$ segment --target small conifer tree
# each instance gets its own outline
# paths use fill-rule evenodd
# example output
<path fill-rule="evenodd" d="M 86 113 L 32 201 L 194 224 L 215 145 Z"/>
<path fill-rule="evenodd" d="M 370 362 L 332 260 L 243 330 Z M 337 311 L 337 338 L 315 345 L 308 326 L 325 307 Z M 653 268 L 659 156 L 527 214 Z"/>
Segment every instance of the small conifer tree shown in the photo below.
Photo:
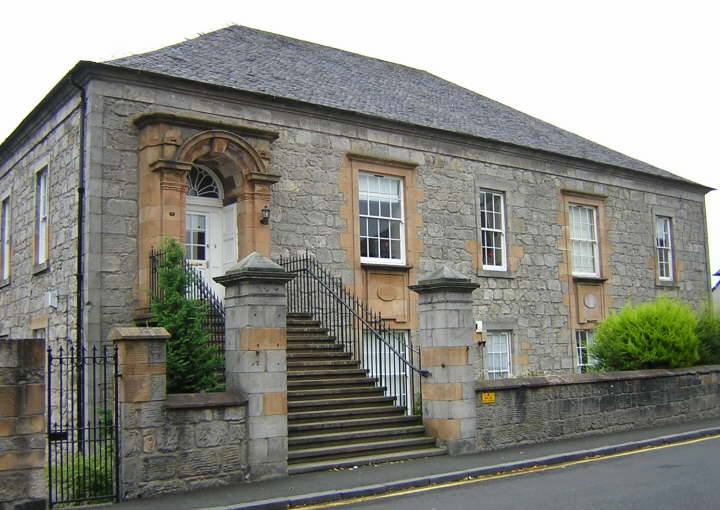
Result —
<path fill-rule="evenodd" d="M 151 310 L 160 326 L 165 328 L 171 336 L 167 344 L 167 393 L 191 393 L 217 390 L 220 384 L 220 371 L 223 361 L 220 355 L 209 343 L 209 333 L 203 326 L 207 313 L 206 305 L 198 300 L 189 299 L 186 295 L 186 289 L 195 277 L 184 268 L 184 249 L 175 239 L 165 239 L 161 248 L 162 255 L 159 260 L 158 277 L 159 295 L 151 295 Z"/>

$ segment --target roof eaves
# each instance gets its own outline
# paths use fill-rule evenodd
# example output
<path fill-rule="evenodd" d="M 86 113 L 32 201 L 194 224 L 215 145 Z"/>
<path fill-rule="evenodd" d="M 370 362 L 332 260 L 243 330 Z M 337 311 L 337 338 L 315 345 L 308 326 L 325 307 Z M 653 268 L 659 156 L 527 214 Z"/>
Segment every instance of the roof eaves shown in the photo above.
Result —
<path fill-rule="evenodd" d="M 236 94 L 241 93 L 267 101 L 280 102 L 294 106 L 319 108 L 323 110 L 348 114 L 362 118 L 406 126 L 415 130 L 419 129 L 489 142 L 528 151 L 547 154 L 567 160 L 591 163 L 601 167 L 619 169 L 632 174 L 687 185 L 707 193 L 714 189 L 678 176 L 669 177 L 661 176 L 640 170 L 584 158 L 480 136 L 470 133 L 445 129 L 423 125 L 359 111 L 351 110 L 290 98 L 180 77 L 158 72 L 139 69 L 119 65 L 80 60 L 50 91 L 25 118 L 0 146 L 0 161 L 3 161 L 7 154 L 20 144 L 26 135 L 50 116 L 54 108 L 62 104 L 77 91 L 77 86 L 89 82 L 93 77 L 124 78 L 146 77 L 154 81 L 159 79 L 168 82 L 190 84 L 194 86 L 201 85 L 212 89 Z"/>
<path fill-rule="evenodd" d="M 22 144 L 25 138 L 44 122 L 71 97 L 80 93 L 77 87 L 80 82 L 79 77 L 80 71 L 93 64 L 92 62 L 80 61 L 57 82 L 52 88 L 24 118 L 0 145 L 0 162 L 4 161 L 16 148 Z"/>

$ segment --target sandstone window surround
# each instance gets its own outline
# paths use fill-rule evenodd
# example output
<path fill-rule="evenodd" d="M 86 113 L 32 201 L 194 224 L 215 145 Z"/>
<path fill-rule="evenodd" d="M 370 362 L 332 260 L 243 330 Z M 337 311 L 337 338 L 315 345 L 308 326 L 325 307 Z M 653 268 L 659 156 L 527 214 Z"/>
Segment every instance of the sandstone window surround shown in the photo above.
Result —
<path fill-rule="evenodd" d="M 486 343 L 485 347 L 486 351 L 485 360 L 485 370 L 488 380 L 492 380 L 510 377 L 512 374 L 512 333 L 509 331 L 488 331 L 486 335 Z"/>
<path fill-rule="evenodd" d="M 35 173 L 35 211 L 34 234 L 34 249 L 33 272 L 38 272 L 47 269 L 49 254 L 49 220 L 48 216 L 49 208 L 49 185 L 48 187 L 49 174 L 48 167 L 45 166 Z"/>
<path fill-rule="evenodd" d="M 9 193 L 3 197 L 0 197 L 0 287 L 10 283 L 10 268 L 11 246 L 11 199 Z"/>
<path fill-rule="evenodd" d="M 595 332 L 591 329 L 587 329 L 583 330 L 579 329 L 575 331 L 577 363 L 577 369 L 579 373 L 585 373 L 594 365 L 595 361 L 589 350 L 594 344 Z"/>
<path fill-rule="evenodd" d="M 416 282 L 416 274 L 424 244 L 417 236 L 423 221 L 417 205 L 424 201 L 424 194 L 417 186 L 417 163 L 410 160 L 399 160 L 365 154 L 347 153 L 341 164 L 338 182 L 339 188 L 344 198 L 344 204 L 339 210 L 340 217 L 348 226 L 347 232 L 340 234 L 340 247 L 346 251 L 346 259 L 351 269 L 354 291 L 372 310 L 388 320 L 391 328 L 416 330 L 417 326 L 416 297 L 407 287 Z M 380 176 L 398 184 L 397 193 L 390 189 L 402 218 L 392 218 L 393 208 L 391 202 L 388 220 L 388 232 L 390 229 L 390 221 L 400 221 L 399 232 L 402 243 L 400 259 L 386 259 L 363 257 L 361 251 L 361 233 L 360 188 L 362 175 Z M 381 218 L 374 218 L 379 228 Z M 389 235 L 385 240 L 390 244 L 391 239 Z M 377 235 L 379 249 L 381 236 Z M 398 193 L 401 200 L 398 205 L 397 198 Z"/>
<path fill-rule="evenodd" d="M 358 193 L 360 232 L 359 240 L 361 262 L 366 263 L 397 265 L 405 265 L 405 233 L 403 187 L 403 181 L 399 177 L 361 172 L 358 176 Z"/>
<path fill-rule="evenodd" d="M 485 190 L 478 190 L 478 208 L 480 235 L 480 245 L 482 261 L 482 269 L 490 271 L 507 271 L 506 222 L 504 193 Z"/>
<path fill-rule="evenodd" d="M 672 224 L 672 219 L 667 216 L 657 215 L 655 218 L 655 242 L 657 265 L 657 276 L 660 281 L 674 281 L 673 259 Z"/>
<path fill-rule="evenodd" d="M 572 204 L 569 206 L 570 220 L 570 235 L 572 258 L 572 271 L 574 276 L 600 276 L 599 254 L 597 230 L 597 208 L 592 206 Z"/>

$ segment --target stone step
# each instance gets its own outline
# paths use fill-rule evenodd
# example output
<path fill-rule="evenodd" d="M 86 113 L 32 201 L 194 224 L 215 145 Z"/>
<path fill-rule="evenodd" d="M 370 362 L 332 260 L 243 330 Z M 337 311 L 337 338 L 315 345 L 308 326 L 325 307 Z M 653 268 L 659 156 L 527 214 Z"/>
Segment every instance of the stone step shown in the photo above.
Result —
<path fill-rule="evenodd" d="M 361 454 L 370 454 L 373 452 L 385 453 L 394 452 L 416 448 L 430 448 L 435 447 L 436 439 L 429 437 L 411 437 L 409 438 L 394 438 L 354 443 L 343 445 L 298 448 L 288 450 L 288 463 L 292 463 L 300 461 L 308 461 L 311 459 L 324 459 L 341 458 Z"/>
<path fill-rule="evenodd" d="M 314 370 L 306 369 L 308 370 L 290 371 L 288 373 L 288 381 L 299 381 L 320 378 L 332 380 L 330 379 L 345 377 L 362 378 L 368 375 L 368 369 L 348 368 L 342 367 Z"/>
<path fill-rule="evenodd" d="M 395 398 L 384 396 L 385 388 L 378 386 L 378 378 L 371 378 L 349 352 L 344 352 L 342 344 L 308 315 L 302 317 L 296 314 L 288 317 L 287 330 L 288 347 L 287 352 L 289 473 L 296 473 L 378 462 L 384 462 L 445 453 L 443 449 L 435 447 L 435 439 L 426 436 L 421 418 L 406 415 L 406 409 L 395 405 Z"/>
<path fill-rule="evenodd" d="M 287 361 L 287 365 L 289 372 L 290 369 L 302 371 L 304 369 L 329 369 L 330 367 L 345 368 L 355 368 L 358 366 L 358 362 L 350 359 L 340 359 L 336 360 L 315 360 L 309 361 L 305 360 L 301 361 Z"/>
<path fill-rule="evenodd" d="M 370 455 L 361 455 L 349 457 L 341 459 L 321 460 L 316 459 L 312 461 L 295 463 L 288 466 L 288 473 L 292 475 L 307 472 L 320 471 L 343 468 L 348 468 L 365 465 L 400 461 L 410 459 L 442 455 L 446 454 L 446 450 L 441 448 L 434 447 L 432 448 L 420 448 L 391 453 L 378 453 Z"/>
<path fill-rule="evenodd" d="M 314 318 L 312 313 L 302 312 L 288 312 L 287 315 L 288 319 L 310 319 Z"/>
<path fill-rule="evenodd" d="M 372 378 L 360 376 L 355 377 L 341 377 L 331 378 L 327 377 L 319 379 L 288 380 L 288 390 L 299 389 L 318 389 L 326 387 L 341 387 L 369 386 L 374 387 L 378 380 L 377 378 Z"/>
<path fill-rule="evenodd" d="M 294 338 L 315 337 L 334 338 L 334 336 L 329 334 L 327 328 L 315 327 L 286 327 L 286 332 L 289 337 Z"/>
<path fill-rule="evenodd" d="M 374 406 L 337 409 L 313 409 L 297 410 L 288 413 L 288 423 L 298 424 L 302 422 L 312 422 L 314 423 L 325 420 L 334 421 L 345 418 L 373 418 L 391 416 L 405 416 L 405 409 L 401 407 L 384 405 L 378 405 Z"/>
<path fill-rule="evenodd" d="M 343 347 L 335 342 L 316 343 L 296 342 L 288 342 L 287 350 L 295 353 L 295 352 L 338 351 L 342 353 Z"/>
<path fill-rule="evenodd" d="M 372 407 L 384 404 L 390 406 L 394 405 L 395 397 L 376 396 L 339 398 L 330 398 L 318 400 L 306 400 L 294 402 L 288 402 L 288 411 L 290 415 L 291 410 L 308 410 L 359 408 L 367 406 Z"/>
<path fill-rule="evenodd" d="M 415 416 L 396 415 L 394 416 L 375 416 L 367 418 L 353 416 L 336 419 L 328 419 L 317 421 L 308 421 L 297 424 L 289 424 L 288 427 L 289 434 L 293 437 L 300 437 L 304 435 L 316 434 L 319 431 L 338 431 L 363 430 L 367 428 L 387 428 L 422 425 L 421 417 Z"/>
<path fill-rule="evenodd" d="M 288 440 L 289 448 L 300 447 L 306 445 L 315 445 L 316 448 L 321 444 L 326 447 L 342 444 L 350 444 L 354 442 L 361 442 L 371 438 L 397 438 L 401 436 L 406 437 L 425 437 L 425 429 L 423 425 L 413 425 L 413 426 L 378 428 L 368 428 L 361 430 L 350 431 L 344 430 L 340 432 L 334 431 L 332 432 L 326 431 L 319 433 L 304 435 L 291 435 Z"/>
<path fill-rule="evenodd" d="M 346 387 L 330 388 L 291 390 L 287 392 L 288 398 L 288 402 L 296 402 L 310 400 L 315 400 L 323 398 L 335 399 L 339 396 L 351 396 L 354 398 L 360 396 L 372 397 L 373 396 L 384 395 L 386 388 L 374 386 L 366 387 Z"/>
<path fill-rule="evenodd" d="M 287 351 L 287 358 L 288 362 L 292 361 L 303 360 L 337 360 L 350 359 L 353 354 L 340 351 L 321 351 L 301 352 Z"/>

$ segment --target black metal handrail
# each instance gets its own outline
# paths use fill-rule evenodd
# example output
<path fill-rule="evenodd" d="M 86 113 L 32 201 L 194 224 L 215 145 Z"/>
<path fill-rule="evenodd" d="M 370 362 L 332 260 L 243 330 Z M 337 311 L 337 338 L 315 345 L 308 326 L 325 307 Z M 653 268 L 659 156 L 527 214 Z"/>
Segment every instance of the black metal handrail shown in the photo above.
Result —
<path fill-rule="evenodd" d="M 200 301 L 206 304 L 208 312 L 204 321 L 204 327 L 210 334 L 210 344 L 217 349 L 220 354 L 224 356 L 225 320 L 225 314 L 223 302 L 213 291 L 210 286 L 196 269 L 185 260 L 182 260 L 183 268 L 188 275 L 186 293 L 187 298 Z M 158 296 L 162 293 L 159 285 L 158 270 L 165 257 L 164 251 L 156 250 L 151 250 L 150 257 L 151 270 L 150 275 L 150 290 L 153 296 Z"/>
<path fill-rule="evenodd" d="M 341 279 L 330 274 L 312 257 L 281 258 L 276 261 L 287 271 L 297 276 L 287 284 L 288 312 L 310 314 L 326 328 L 352 357 L 370 371 L 370 376 L 378 378 L 380 385 L 384 387 L 386 395 L 396 397 L 396 403 L 412 412 L 415 374 L 425 377 L 431 373 L 415 365 L 412 361 L 413 353 L 419 358 L 419 351 L 412 348 L 406 338 L 398 332 L 387 327 L 381 315 L 373 312 L 344 286 Z"/>

